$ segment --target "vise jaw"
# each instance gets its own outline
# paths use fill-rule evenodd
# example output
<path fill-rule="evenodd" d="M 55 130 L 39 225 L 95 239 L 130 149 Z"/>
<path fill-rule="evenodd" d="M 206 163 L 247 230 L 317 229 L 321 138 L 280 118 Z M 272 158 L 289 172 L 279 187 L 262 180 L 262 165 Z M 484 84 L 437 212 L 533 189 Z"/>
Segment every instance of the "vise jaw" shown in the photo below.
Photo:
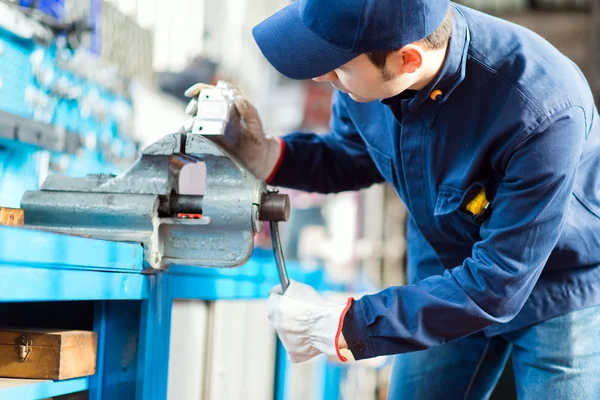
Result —
<path fill-rule="evenodd" d="M 108 240 L 143 243 L 146 267 L 165 268 L 173 264 L 212 267 L 234 267 L 242 264 L 252 255 L 254 235 L 262 230 L 263 221 L 287 221 L 290 209 L 288 196 L 267 191 L 265 183 L 254 176 L 213 140 L 197 134 L 176 133 L 168 135 L 143 150 L 141 157 L 122 175 L 92 175 L 84 177 L 49 176 L 39 191 L 26 192 L 21 200 L 25 215 L 25 226 L 63 233 Z M 180 174 L 189 164 L 204 164 L 206 171 L 205 187 L 202 195 L 181 192 Z"/>

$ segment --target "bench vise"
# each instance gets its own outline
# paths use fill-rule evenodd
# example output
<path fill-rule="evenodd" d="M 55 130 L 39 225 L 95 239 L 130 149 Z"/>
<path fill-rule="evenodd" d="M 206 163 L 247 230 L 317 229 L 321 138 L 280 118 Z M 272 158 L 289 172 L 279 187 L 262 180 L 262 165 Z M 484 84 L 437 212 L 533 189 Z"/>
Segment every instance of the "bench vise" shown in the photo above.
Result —
<path fill-rule="evenodd" d="M 198 113 L 195 127 L 202 126 L 202 120 L 206 121 L 205 133 L 176 133 L 165 136 L 142 151 L 141 157 L 125 172 L 117 176 L 105 174 L 90 175 L 85 177 L 49 176 L 38 191 L 25 192 L 21 203 L 25 215 L 24 226 L 63 233 L 100 239 L 143 243 L 146 267 L 164 269 L 173 264 L 209 267 L 236 267 L 247 261 L 253 250 L 253 237 L 263 229 L 264 222 L 269 222 L 281 282 L 285 290 L 288 283 L 279 236 L 277 222 L 288 220 L 290 210 L 289 196 L 267 190 L 266 184 L 251 173 L 219 144 L 220 140 L 236 141 L 239 136 L 240 118 L 229 95 L 220 89 L 202 90 L 199 102 L 199 110 L 212 110 Z M 192 165 L 205 169 L 205 183 L 199 175 L 197 187 L 183 187 L 181 179 L 183 171 Z"/>

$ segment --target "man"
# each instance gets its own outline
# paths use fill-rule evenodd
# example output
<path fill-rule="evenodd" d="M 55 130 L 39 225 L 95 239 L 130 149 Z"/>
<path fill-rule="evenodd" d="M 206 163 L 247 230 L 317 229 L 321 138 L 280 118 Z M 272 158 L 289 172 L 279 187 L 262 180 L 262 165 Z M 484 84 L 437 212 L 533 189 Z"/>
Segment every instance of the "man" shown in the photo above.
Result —
<path fill-rule="evenodd" d="M 255 40 L 270 63 L 287 77 L 329 82 L 335 87 L 330 134 L 291 133 L 280 140 L 264 136 L 257 112 L 240 94 L 235 103 L 246 123 L 245 140 L 232 150 L 256 175 L 276 185 L 324 193 L 357 190 L 386 180 L 394 186 L 410 213 L 407 230 L 409 286 L 395 287 L 343 304 L 330 304 L 308 286 L 293 281 L 285 295 L 276 287 L 269 300 L 270 318 L 293 362 L 305 361 L 321 353 L 341 357 L 340 348 L 348 347 L 356 359 L 396 353 L 389 395 L 391 399 L 488 398 L 511 353 L 519 398 L 531 399 L 557 398 L 600 399 L 600 136 L 597 110 L 589 87 L 578 68 L 542 38 L 523 28 L 444 0 L 298 0 L 253 28 Z M 194 96 L 200 85 L 187 93 Z"/>

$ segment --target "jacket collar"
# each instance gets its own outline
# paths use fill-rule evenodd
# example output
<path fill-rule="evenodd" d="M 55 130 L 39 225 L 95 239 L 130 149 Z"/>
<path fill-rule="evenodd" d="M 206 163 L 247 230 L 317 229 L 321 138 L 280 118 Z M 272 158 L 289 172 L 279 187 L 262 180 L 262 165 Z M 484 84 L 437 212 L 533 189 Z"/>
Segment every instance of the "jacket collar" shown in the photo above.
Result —
<path fill-rule="evenodd" d="M 470 41 L 470 35 L 466 19 L 458 7 L 453 4 L 454 10 L 453 29 L 446 55 L 446 58 L 442 67 L 434 79 L 424 88 L 417 92 L 412 98 L 408 99 L 404 92 L 394 97 L 382 100 L 382 103 L 389 105 L 399 102 L 404 101 L 408 103 L 408 109 L 413 112 L 419 112 L 423 117 L 428 126 L 431 127 L 443 104 L 449 99 L 453 92 L 463 81 L 466 75 L 466 67 L 468 56 L 468 52 Z M 431 94 L 437 90 L 441 90 L 441 95 L 435 100 L 431 99 Z"/>

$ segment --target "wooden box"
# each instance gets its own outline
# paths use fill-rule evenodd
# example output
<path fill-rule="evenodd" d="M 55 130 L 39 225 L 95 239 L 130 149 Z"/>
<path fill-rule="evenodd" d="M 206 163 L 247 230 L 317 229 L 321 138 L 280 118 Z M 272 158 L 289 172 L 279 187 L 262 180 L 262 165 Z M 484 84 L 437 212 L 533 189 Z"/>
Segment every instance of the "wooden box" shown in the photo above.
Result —
<path fill-rule="evenodd" d="M 0 377 L 60 380 L 91 375 L 95 373 L 96 363 L 97 333 L 89 331 L 67 331 L 35 330 L 27 329 L 22 331 L 11 329 L 0 329 Z"/>

